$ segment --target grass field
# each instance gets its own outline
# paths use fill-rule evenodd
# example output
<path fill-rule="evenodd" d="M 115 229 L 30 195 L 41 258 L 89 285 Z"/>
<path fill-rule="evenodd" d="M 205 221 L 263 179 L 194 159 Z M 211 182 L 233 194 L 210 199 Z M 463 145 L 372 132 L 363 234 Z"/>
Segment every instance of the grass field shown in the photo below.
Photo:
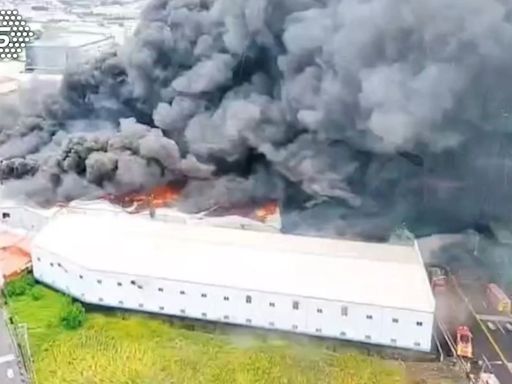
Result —
<path fill-rule="evenodd" d="M 46 288 L 42 288 L 42 297 L 36 300 L 29 294 L 9 299 L 9 310 L 19 322 L 28 324 L 30 342 L 39 384 L 175 384 L 200 384 L 204 383 L 221 384 L 270 384 L 274 383 L 285 384 L 331 384 L 400 384 L 405 382 L 403 370 L 396 365 L 354 353 L 336 355 L 326 351 L 320 345 L 288 342 L 276 338 L 264 340 L 246 334 L 213 334 L 201 331 L 189 331 L 165 321 L 142 315 L 88 313 L 86 323 L 81 329 L 73 331 L 64 330 L 59 321 L 59 314 L 66 300 L 64 296 Z"/>

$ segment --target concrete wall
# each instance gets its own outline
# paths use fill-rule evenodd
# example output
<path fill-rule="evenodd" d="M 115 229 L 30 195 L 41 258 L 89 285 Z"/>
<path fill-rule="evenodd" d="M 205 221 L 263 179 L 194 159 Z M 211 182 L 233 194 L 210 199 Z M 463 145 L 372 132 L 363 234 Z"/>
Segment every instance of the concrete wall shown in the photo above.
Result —
<path fill-rule="evenodd" d="M 231 287 L 211 286 L 187 282 L 175 281 L 167 279 L 125 275 L 88 270 L 46 250 L 35 247 L 32 252 L 34 276 L 39 280 L 86 303 L 139 310 L 156 313 L 279 330 L 388 346 L 394 346 L 421 351 L 430 351 L 433 325 L 433 314 L 413 311 L 372 306 L 277 294 L 271 292 L 251 291 Z"/>

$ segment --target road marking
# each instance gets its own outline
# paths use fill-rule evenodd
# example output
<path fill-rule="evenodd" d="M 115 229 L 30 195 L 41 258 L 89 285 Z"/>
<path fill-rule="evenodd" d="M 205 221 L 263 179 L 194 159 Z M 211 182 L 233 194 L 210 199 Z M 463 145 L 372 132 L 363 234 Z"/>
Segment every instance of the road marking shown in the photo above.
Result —
<path fill-rule="evenodd" d="M 464 294 L 458 284 L 457 280 L 452 275 L 452 280 L 456 289 L 459 294 L 463 299 L 471 312 L 475 318 L 486 335 L 488 339 L 498 354 L 503 363 L 505 364 L 510 374 L 512 374 L 512 369 L 509 364 L 503 353 L 496 343 L 491 335 L 476 313 L 469 300 Z"/>
<path fill-rule="evenodd" d="M 14 355 L 12 354 L 8 354 L 10 355 L 5 355 L 0 357 L 0 364 L 1 364 L 5 363 L 10 362 L 16 359 Z"/>
<path fill-rule="evenodd" d="M 503 334 L 507 333 L 505 331 L 500 324 L 501 323 L 496 323 L 497 326 Z"/>
<path fill-rule="evenodd" d="M 488 308 L 487 303 L 484 301 L 482 301 L 484 307 L 487 308 Z"/>
<path fill-rule="evenodd" d="M 512 317 L 511 316 L 501 315 L 491 315 L 481 314 L 477 314 L 477 315 L 480 320 L 487 321 L 504 322 L 508 322 L 512 321 Z"/>

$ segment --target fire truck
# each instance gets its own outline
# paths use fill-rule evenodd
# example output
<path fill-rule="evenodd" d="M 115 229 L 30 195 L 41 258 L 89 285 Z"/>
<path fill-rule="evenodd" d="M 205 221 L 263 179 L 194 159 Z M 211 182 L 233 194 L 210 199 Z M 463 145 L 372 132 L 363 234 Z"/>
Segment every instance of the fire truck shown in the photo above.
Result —
<path fill-rule="evenodd" d="M 486 293 L 488 301 L 494 309 L 501 313 L 510 314 L 511 310 L 511 301 L 503 291 L 496 285 L 496 284 L 492 283 L 487 285 Z"/>
<path fill-rule="evenodd" d="M 436 266 L 433 266 L 428 269 L 428 273 L 430 278 L 431 286 L 432 292 L 433 290 L 434 295 L 445 292 L 447 288 L 447 276 L 446 271 L 441 268 Z"/>
<path fill-rule="evenodd" d="M 456 333 L 456 351 L 458 356 L 463 358 L 472 359 L 473 355 L 472 338 L 473 338 L 472 334 L 467 326 L 458 326 Z"/>

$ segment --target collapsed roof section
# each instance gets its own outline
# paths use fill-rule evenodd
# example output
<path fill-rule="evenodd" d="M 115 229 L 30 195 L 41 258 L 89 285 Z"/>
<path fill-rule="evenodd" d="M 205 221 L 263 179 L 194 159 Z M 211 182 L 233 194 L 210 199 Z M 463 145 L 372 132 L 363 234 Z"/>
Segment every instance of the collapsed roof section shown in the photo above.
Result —
<path fill-rule="evenodd" d="M 281 232 L 281 221 L 280 212 L 277 202 L 269 202 L 257 206 L 245 207 L 224 207 L 216 206 L 206 211 L 195 213 L 187 213 L 180 210 L 178 202 L 180 195 L 180 189 L 169 186 L 160 186 L 143 193 L 129 194 L 116 196 L 108 195 L 100 199 L 90 200 L 77 200 L 44 208 L 34 206 L 28 202 L 20 202 L 1 198 L 0 192 L 0 209 L 9 213 L 8 221 L 14 222 L 13 218 L 21 209 L 47 219 L 66 213 L 123 214 L 145 217 L 158 221 L 186 224 L 211 226 L 269 232 Z M 1 220 L 5 225 L 10 223 Z"/>

